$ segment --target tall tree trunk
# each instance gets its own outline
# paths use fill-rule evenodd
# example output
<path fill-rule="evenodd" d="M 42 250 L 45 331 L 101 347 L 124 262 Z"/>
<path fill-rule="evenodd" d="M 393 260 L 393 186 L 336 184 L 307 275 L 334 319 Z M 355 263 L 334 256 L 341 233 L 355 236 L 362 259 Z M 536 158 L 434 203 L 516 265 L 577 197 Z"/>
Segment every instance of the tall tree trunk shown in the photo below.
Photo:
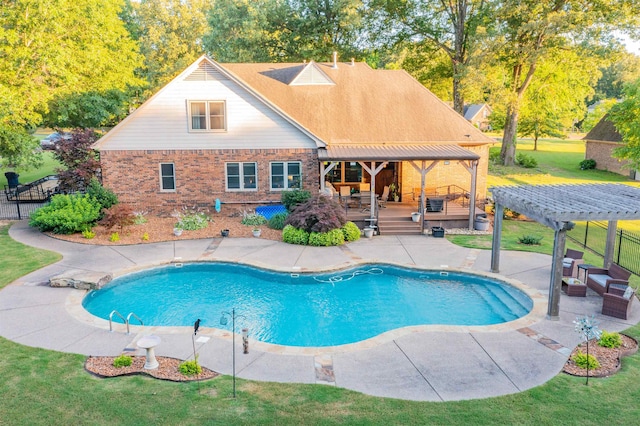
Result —
<path fill-rule="evenodd" d="M 453 67 L 453 109 L 461 115 L 464 115 L 464 97 L 461 89 L 462 83 L 462 73 L 460 69 L 462 67 L 457 63 L 456 59 L 452 59 Z"/>
<path fill-rule="evenodd" d="M 513 166 L 515 163 L 516 139 L 517 135 L 517 126 L 519 115 L 519 103 L 513 103 L 508 107 L 507 112 L 505 125 L 500 156 L 502 163 L 506 166 Z"/>

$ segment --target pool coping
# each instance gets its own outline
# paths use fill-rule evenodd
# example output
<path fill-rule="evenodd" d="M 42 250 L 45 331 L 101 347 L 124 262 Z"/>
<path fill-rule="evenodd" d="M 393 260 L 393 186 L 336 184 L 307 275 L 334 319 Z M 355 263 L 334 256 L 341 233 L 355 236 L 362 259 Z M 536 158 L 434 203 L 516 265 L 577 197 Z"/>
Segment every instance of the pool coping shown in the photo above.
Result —
<path fill-rule="evenodd" d="M 395 267 L 427 272 L 447 271 L 479 276 L 500 281 L 517 288 L 531 298 L 533 305 L 529 313 L 515 320 L 491 325 L 420 325 L 408 326 L 390 330 L 373 337 L 357 342 L 340 345 L 318 347 L 314 346 L 288 346 L 259 341 L 249 338 L 250 344 L 253 349 L 268 353 L 286 355 L 306 355 L 310 356 L 327 355 L 368 350 L 411 334 L 427 332 L 484 333 L 512 331 L 525 328 L 537 323 L 546 317 L 546 297 L 537 290 L 526 285 L 520 281 L 500 274 L 452 267 L 442 264 L 440 269 L 422 267 L 391 262 L 369 261 L 358 261 L 329 268 L 273 268 L 260 263 L 242 261 L 232 263 L 280 273 L 320 273 L 337 271 L 366 265 L 383 264 Z M 113 322 L 111 326 L 109 321 L 96 316 L 84 309 L 81 302 L 89 291 L 73 289 L 65 300 L 65 310 L 75 319 L 93 327 L 121 332 L 127 332 L 126 324 Z M 205 263 L 231 263 L 223 260 L 188 260 L 174 259 L 167 262 L 159 262 L 127 268 L 112 273 L 114 278 L 153 268 L 180 264 Z M 145 326 L 129 324 L 131 334 L 190 334 L 194 331 L 192 326 Z M 200 327 L 199 334 L 231 341 L 234 337 L 231 331 L 210 327 Z M 238 332 L 236 337 L 241 338 Z"/>

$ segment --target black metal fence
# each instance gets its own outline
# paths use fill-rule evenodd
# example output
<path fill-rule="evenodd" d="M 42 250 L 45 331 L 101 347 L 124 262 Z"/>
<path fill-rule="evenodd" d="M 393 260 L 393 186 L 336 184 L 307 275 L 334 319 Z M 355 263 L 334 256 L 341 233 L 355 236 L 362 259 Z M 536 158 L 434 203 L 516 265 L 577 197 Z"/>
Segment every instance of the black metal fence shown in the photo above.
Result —
<path fill-rule="evenodd" d="M 637 275 L 640 275 L 640 235 L 625 230 L 617 229 L 616 235 L 613 262 Z M 568 238 L 597 254 L 604 257 L 606 246 L 607 222 L 579 222 L 571 232 L 567 233 Z"/>
<path fill-rule="evenodd" d="M 19 200 L 9 201 L 2 195 L 0 202 L 0 220 L 16 220 L 27 219 L 32 212 L 46 204 L 47 202 L 34 203 L 32 202 L 26 203 Z"/>

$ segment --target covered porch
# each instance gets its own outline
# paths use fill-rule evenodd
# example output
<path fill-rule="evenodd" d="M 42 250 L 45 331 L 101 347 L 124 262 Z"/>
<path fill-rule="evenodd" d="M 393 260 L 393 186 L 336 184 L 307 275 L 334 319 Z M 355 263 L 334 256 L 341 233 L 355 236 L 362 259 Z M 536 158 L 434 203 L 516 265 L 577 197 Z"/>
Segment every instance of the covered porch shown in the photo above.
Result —
<path fill-rule="evenodd" d="M 484 215 L 484 209 L 476 207 L 476 201 L 479 197 L 476 190 L 479 155 L 460 146 L 452 144 L 432 145 L 342 145 L 328 146 L 317 151 L 320 164 L 321 190 L 329 183 L 341 189 L 340 201 L 344 206 L 349 218 L 361 227 L 368 226 L 375 228 L 379 233 L 394 234 L 422 234 L 432 226 L 473 229 L 477 215 Z M 446 165 L 453 164 L 462 167 L 464 182 L 458 176 L 451 176 L 447 185 L 435 186 L 437 181 L 428 179 L 428 175 L 440 163 Z M 420 179 L 420 185 L 404 185 L 401 180 L 402 169 L 409 167 Z M 355 182 L 345 181 L 345 169 L 356 164 L 362 169 L 362 174 Z M 400 188 L 401 202 L 394 201 L 393 194 L 385 193 L 387 199 L 383 196 L 383 185 Z M 380 179 L 389 165 L 394 171 L 392 179 Z M 414 212 L 420 214 L 420 219 L 415 223 L 411 217 Z M 335 170 L 342 170 L 336 175 Z"/>

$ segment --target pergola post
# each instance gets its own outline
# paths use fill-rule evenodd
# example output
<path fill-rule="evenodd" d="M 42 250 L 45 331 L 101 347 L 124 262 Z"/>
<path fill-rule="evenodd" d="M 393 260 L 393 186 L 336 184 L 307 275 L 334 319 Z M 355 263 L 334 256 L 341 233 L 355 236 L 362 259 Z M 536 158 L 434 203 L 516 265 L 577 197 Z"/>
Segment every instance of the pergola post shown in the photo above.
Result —
<path fill-rule="evenodd" d="M 503 207 L 500 203 L 496 202 L 494 206 L 494 214 L 493 237 L 492 242 L 491 265 L 491 271 L 495 273 L 499 273 L 500 244 L 501 246 L 501 236 L 503 217 L 502 210 L 503 212 Z"/>
<path fill-rule="evenodd" d="M 469 230 L 473 230 L 475 217 L 476 194 L 477 180 L 477 172 L 478 160 L 470 160 L 468 165 L 466 162 L 462 161 L 458 162 L 471 174 L 471 179 L 469 199 Z"/>
<path fill-rule="evenodd" d="M 617 229 L 617 220 L 609 220 L 608 223 L 606 238 L 606 244 L 603 265 L 604 268 L 608 268 L 613 262 L 615 247 L 615 240 Z"/>
<path fill-rule="evenodd" d="M 550 279 L 548 306 L 547 318 L 551 320 L 559 320 L 559 305 L 563 268 L 562 262 L 564 255 L 566 243 L 566 226 L 562 226 L 560 230 L 555 230 L 553 255 L 552 262 L 552 271 Z"/>

